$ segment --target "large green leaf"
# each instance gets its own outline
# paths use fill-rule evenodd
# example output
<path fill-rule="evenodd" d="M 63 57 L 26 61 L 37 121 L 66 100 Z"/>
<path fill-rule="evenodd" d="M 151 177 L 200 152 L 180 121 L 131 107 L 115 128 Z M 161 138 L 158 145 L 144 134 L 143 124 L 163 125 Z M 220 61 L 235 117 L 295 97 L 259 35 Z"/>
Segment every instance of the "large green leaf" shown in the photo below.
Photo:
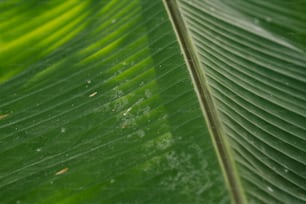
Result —
<path fill-rule="evenodd" d="M 232 182 L 232 187 L 241 180 L 243 189 L 237 196 L 237 203 L 244 192 L 249 203 L 306 203 L 306 195 L 306 102 L 306 1 L 263 1 L 253 0 L 249 1 L 237 0 L 226 1 L 220 0 L 195 0 L 191 1 L 183 0 L 176 0 L 168 3 L 179 32 L 192 61 L 189 66 L 196 71 L 194 75 L 201 83 L 197 86 L 212 98 L 207 107 L 212 108 L 216 111 L 214 122 L 218 123 L 219 133 L 219 140 L 230 145 L 234 152 L 234 159 L 238 170 L 239 178 Z"/>
<path fill-rule="evenodd" d="M 88 0 L 50 1 L 28 0 L 0 0 L 0 203 L 207 203 L 229 203 L 231 198 L 234 203 L 306 203 L 306 155 L 305 151 L 306 129 L 306 6 L 305 1 L 211 0 L 164 0 L 164 6 L 162 0 Z"/>
<path fill-rule="evenodd" d="M 0 203 L 164 203 L 228 203 L 229 199 L 215 152 L 175 35 L 162 2 L 149 0 L 67 1 L 12 0 L 0 2 L 0 130 Z"/>

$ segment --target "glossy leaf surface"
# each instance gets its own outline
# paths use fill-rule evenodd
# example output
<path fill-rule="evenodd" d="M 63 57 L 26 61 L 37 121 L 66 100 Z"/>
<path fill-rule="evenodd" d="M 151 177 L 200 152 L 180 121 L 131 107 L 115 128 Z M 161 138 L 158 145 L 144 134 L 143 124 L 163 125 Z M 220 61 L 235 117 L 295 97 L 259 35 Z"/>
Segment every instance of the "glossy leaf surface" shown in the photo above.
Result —
<path fill-rule="evenodd" d="M 229 198 L 215 152 L 175 35 L 164 7 L 161 1 L 120 0 L 104 1 L 0 1 L 0 68 L 1 72 L 0 99 L 0 197 L 1 203 L 197 203 L 229 203 Z"/>
<path fill-rule="evenodd" d="M 191 39 L 196 55 L 201 65 L 200 69 L 203 74 L 218 113 L 216 117 L 220 119 L 225 138 L 229 143 L 234 152 L 234 157 L 247 199 L 251 203 L 306 203 L 306 191 L 305 187 L 306 179 L 306 141 L 306 41 L 306 6 L 305 1 L 242 1 L 238 0 L 228 1 L 222 1 L 196 0 L 192 1 L 178 0 L 177 4 L 187 30 L 186 37 Z"/>

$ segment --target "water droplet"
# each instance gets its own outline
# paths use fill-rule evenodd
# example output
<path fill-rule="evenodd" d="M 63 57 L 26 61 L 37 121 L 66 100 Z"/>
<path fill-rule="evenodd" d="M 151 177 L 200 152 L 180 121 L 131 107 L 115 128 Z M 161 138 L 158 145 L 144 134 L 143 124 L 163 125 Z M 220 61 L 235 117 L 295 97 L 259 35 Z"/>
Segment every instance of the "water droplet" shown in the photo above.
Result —
<path fill-rule="evenodd" d="M 91 82 L 91 80 L 87 80 L 87 84 L 90 84 Z"/>
<path fill-rule="evenodd" d="M 42 149 L 41 148 L 37 148 L 36 151 L 37 152 L 41 152 Z"/>
<path fill-rule="evenodd" d="M 66 128 L 62 127 L 61 129 L 61 133 L 65 133 L 66 132 Z"/>
<path fill-rule="evenodd" d="M 149 116 L 151 109 L 149 106 L 145 107 L 143 110 L 143 114 L 147 116 Z"/>
<path fill-rule="evenodd" d="M 21 202 L 22 201 L 18 200 L 17 199 L 16 204 L 21 204 Z"/>
<path fill-rule="evenodd" d="M 267 17 L 264 19 L 268 22 L 271 22 L 272 21 L 271 17 Z"/>
<path fill-rule="evenodd" d="M 273 192 L 275 191 L 269 186 L 267 187 L 268 191 Z"/>
<path fill-rule="evenodd" d="M 145 131 L 143 130 L 139 130 L 136 132 L 139 137 L 142 138 L 145 136 Z"/>
<path fill-rule="evenodd" d="M 112 24 L 116 23 L 117 19 L 113 19 L 112 22 Z"/>
<path fill-rule="evenodd" d="M 151 91 L 148 89 L 146 90 L 145 91 L 145 96 L 148 98 L 150 98 L 152 95 Z"/>
<path fill-rule="evenodd" d="M 284 171 L 286 173 L 288 173 L 289 170 L 285 168 Z"/>
<path fill-rule="evenodd" d="M 115 183 L 115 179 L 111 179 L 110 182 L 111 183 Z"/>

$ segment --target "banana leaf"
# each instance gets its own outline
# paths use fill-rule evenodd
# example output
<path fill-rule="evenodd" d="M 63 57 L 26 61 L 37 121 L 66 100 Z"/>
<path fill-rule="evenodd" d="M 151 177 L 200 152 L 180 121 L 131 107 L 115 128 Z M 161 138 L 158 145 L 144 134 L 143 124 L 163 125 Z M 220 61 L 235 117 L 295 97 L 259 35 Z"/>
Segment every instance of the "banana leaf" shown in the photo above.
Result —
<path fill-rule="evenodd" d="M 237 173 L 226 172 L 226 176 L 229 181 L 234 201 L 240 203 L 306 203 L 306 197 L 306 63 L 306 1 L 259 1 L 255 0 L 245 1 L 241 0 L 227 1 L 217 0 L 213 1 L 205 0 L 179 1 L 168 1 L 169 6 L 181 39 L 188 53 L 190 68 L 194 73 L 194 78 L 201 83 L 196 84 L 204 97 L 204 106 L 212 113 L 206 113 L 207 118 L 212 117 L 210 124 L 220 129 L 214 132 L 216 142 L 220 142 L 225 144 L 218 148 L 220 155 L 224 154 L 222 149 L 229 149 L 228 153 L 233 155 L 232 170 Z M 228 160 L 222 159 L 223 167 L 227 172 Z"/>
<path fill-rule="evenodd" d="M 306 203 L 306 156 L 305 152 L 306 128 L 306 23 L 306 4 L 302 1 L 260 1 L 156 0 L 100 0 L 38 1 L 7 0 L 0 3 L 0 203 L 47 203 L 212 203 Z"/>
<path fill-rule="evenodd" d="M 203 203 L 208 199 L 210 203 L 228 202 L 229 198 L 218 162 L 189 74 L 168 16 L 162 1 L 139 0 L 127 1 L 118 0 L 106 1 L 1 1 L 0 6 L 1 25 L 0 64 L 1 73 L 0 102 L 0 152 L 0 203 L 163 203 Z"/>

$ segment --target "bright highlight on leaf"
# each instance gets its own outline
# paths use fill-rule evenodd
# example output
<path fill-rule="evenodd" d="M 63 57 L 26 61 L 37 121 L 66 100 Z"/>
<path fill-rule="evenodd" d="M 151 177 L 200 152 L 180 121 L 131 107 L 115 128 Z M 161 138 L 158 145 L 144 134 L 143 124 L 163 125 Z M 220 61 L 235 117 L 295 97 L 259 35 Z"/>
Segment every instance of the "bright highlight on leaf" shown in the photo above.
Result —
<path fill-rule="evenodd" d="M 141 203 L 229 203 L 229 197 L 211 140 L 176 38 L 162 1 L 141 0 L 75 1 L 6 1 L 0 3 L 0 17 L 4 32 L 0 31 L 0 40 L 11 49 L 2 50 L 0 64 L 0 115 L 11 114 L 0 121 L 0 203 Z M 14 32 L 16 25 L 20 26 L 20 35 Z"/>

